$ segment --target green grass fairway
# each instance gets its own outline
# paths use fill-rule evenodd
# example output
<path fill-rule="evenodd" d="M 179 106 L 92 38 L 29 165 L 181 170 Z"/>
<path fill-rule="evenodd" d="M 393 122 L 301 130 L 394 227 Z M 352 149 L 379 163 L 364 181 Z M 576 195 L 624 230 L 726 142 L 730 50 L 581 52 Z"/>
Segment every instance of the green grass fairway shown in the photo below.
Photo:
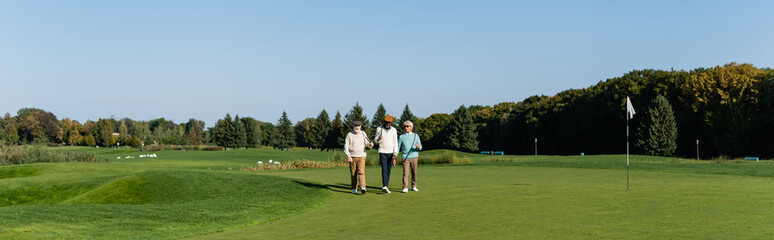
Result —
<path fill-rule="evenodd" d="M 23 166 L 6 166 L 0 168 L 0 224 L 0 239 L 81 239 L 88 238 L 111 239 L 165 239 L 192 236 L 250 225 L 277 219 L 311 209 L 329 197 L 331 193 L 312 186 L 308 183 L 291 179 L 247 174 L 236 172 L 163 169 L 152 170 L 139 168 L 135 169 L 105 164 L 62 163 L 58 164 L 39 164 Z"/>
<path fill-rule="evenodd" d="M 196 239 L 415 239 L 578 239 L 766 239 L 774 233 L 774 182 L 770 178 L 632 171 L 631 192 L 626 192 L 625 171 L 615 170 L 527 167 L 490 165 L 486 166 L 420 166 L 419 192 L 382 194 L 377 187 L 365 195 L 352 195 L 347 188 L 348 181 L 345 169 L 327 169 L 272 173 L 274 175 L 304 179 L 320 183 L 336 193 L 332 199 L 313 211 L 260 225 L 201 237 Z M 368 183 L 372 186 L 379 186 L 379 167 L 367 168 Z M 400 174 L 393 173 L 393 192 L 400 187 Z"/>
<path fill-rule="evenodd" d="M 350 194 L 348 169 L 342 168 L 265 171 L 235 171 L 260 161 L 277 160 L 282 162 L 303 159 L 318 161 L 335 161 L 335 153 L 296 149 L 285 152 L 272 149 L 256 149 L 213 152 L 195 151 L 160 151 L 157 158 L 124 158 L 151 153 L 128 149 L 56 148 L 63 151 L 89 151 L 111 163 L 50 163 L 0 167 L 0 239 L 287 239 L 652 239 L 768 239 L 774 232 L 774 161 L 695 161 L 683 159 L 640 156 L 631 156 L 631 192 L 626 192 L 626 157 L 619 155 L 585 156 L 485 156 L 444 150 L 426 151 L 421 154 L 424 158 L 452 158 L 461 165 L 419 165 L 419 192 L 400 193 L 402 166 L 394 167 L 391 182 L 392 194 L 381 194 L 380 168 L 376 166 L 365 169 L 370 192 L 365 195 Z M 375 152 L 369 152 L 369 158 L 376 158 Z"/>

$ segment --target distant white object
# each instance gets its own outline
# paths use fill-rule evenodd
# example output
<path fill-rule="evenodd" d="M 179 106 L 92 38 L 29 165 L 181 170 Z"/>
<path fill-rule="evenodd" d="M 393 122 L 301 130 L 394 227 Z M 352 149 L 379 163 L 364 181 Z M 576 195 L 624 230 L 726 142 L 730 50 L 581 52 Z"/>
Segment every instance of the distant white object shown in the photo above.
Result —
<path fill-rule="evenodd" d="M 154 153 L 153 152 L 152 157 L 156 158 L 154 157 L 156 157 L 158 156 Z"/>
<path fill-rule="evenodd" d="M 115 158 L 117 159 L 121 159 L 121 157 L 119 156 L 117 157 Z"/>
<path fill-rule="evenodd" d="M 141 155 L 138 157 L 143 158 L 145 157 L 145 155 Z"/>
<path fill-rule="evenodd" d="M 270 159 L 268 162 L 271 163 L 274 161 Z"/>
<path fill-rule="evenodd" d="M 263 164 L 263 162 L 262 161 L 258 161 L 257 164 Z"/>
<path fill-rule="evenodd" d="M 273 164 L 279 165 L 281 163 L 279 162 L 273 162 Z"/>

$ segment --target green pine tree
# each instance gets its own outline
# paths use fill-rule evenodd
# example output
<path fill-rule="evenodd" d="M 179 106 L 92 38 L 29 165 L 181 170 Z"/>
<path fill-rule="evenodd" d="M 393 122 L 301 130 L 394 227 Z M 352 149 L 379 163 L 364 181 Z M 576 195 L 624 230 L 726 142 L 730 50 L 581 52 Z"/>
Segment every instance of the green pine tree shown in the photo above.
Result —
<path fill-rule="evenodd" d="M 356 101 L 356 104 L 349 113 L 345 115 L 343 125 L 344 123 L 343 136 L 347 136 L 345 134 L 353 129 L 353 122 L 357 120 L 361 122 L 362 124 L 361 130 L 368 133 L 370 128 L 369 123 L 367 116 L 363 112 L 362 107 Z"/>
<path fill-rule="evenodd" d="M 380 104 L 377 108 L 377 110 L 372 119 L 371 122 L 370 126 L 371 130 L 376 131 L 377 128 L 383 125 L 384 121 L 384 117 L 387 115 L 386 110 L 383 104 L 381 102 Z"/>
<path fill-rule="evenodd" d="M 221 146 L 228 148 L 234 148 L 234 143 L 233 134 L 234 130 L 233 121 L 230 115 L 228 112 L 224 119 L 218 121 L 216 139 L 216 145 Z"/>
<path fill-rule="evenodd" d="M 636 143 L 636 147 L 640 148 L 645 154 L 661 156 L 672 156 L 676 150 L 677 144 L 677 128 L 673 110 L 671 105 L 664 96 L 658 95 L 653 101 L 648 109 L 647 114 L 638 129 L 638 133 L 639 137 Z"/>
<path fill-rule="evenodd" d="M 235 148 L 244 147 L 248 146 L 247 145 L 247 132 L 244 123 L 240 119 L 238 115 L 236 115 L 234 119 L 233 126 L 234 124 L 234 134 Z"/>
<path fill-rule="evenodd" d="M 262 145 L 267 146 L 274 146 L 276 141 L 276 130 L 275 126 L 271 123 L 267 122 L 260 124 L 261 140 Z"/>
<path fill-rule="evenodd" d="M 408 104 L 406 104 L 401 116 L 396 124 L 398 126 L 398 133 L 401 134 L 405 132 L 405 130 L 402 126 L 406 121 L 410 121 L 412 122 L 414 126 L 412 132 L 416 133 L 420 127 L 418 123 L 418 118 L 412 114 L 412 113 L 409 108 Z"/>
<path fill-rule="evenodd" d="M 257 147 L 260 143 L 260 129 L 258 126 L 258 121 L 250 117 L 245 117 L 240 119 L 244 125 L 245 129 L 246 137 L 246 143 L 245 147 L 249 148 L 252 147 Z"/>
<path fill-rule="evenodd" d="M 478 150 L 478 134 L 475 122 L 473 120 L 472 116 L 466 107 L 463 105 L 452 113 L 452 119 L 450 123 L 449 138 L 449 146 L 453 149 L 468 152 L 474 152 Z"/>
<path fill-rule="evenodd" d="M 311 143 L 315 140 L 312 134 L 312 129 L 316 122 L 316 118 L 307 118 L 295 124 L 294 128 L 296 139 L 296 146 L 303 147 L 312 147 Z"/>
<path fill-rule="evenodd" d="M 331 126 L 331 124 L 328 113 L 323 109 L 320 113 L 316 119 L 314 126 L 312 126 L 310 144 L 314 148 L 323 149 L 325 145 L 325 141 L 329 133 Z"/>
<path fill-rule="evenodd" d="M 342 148 L 344 143 L 344 138 L 346 135 L 341 134 L 346 132 L 342 119 L 342 116 L 338 110 L 333 121 L 331 121 L 331 126 L 329 130 L 325 141 L 324 148 L 327 150 Z"/>
<path fill-rule="evenodd" d="M 276 141 L 274 147 L 284 149 L 290 148 L 296 145 L 296 138 L 292 123 L 288 118 L 286 113 L 284 110 L 282 116 L 278 121 L 278 124 L 276 128 L 276 137 L 275 135 Z"/>

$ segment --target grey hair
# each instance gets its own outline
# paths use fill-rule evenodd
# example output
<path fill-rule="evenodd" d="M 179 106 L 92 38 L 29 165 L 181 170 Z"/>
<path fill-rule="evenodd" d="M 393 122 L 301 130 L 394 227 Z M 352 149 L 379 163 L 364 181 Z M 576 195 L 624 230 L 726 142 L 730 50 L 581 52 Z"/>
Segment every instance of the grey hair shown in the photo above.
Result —
<path fill-rule="evenodd" d="M 406 124 L 413 127 L 414 126 L 412 122 L 410 121 L 405 121 L 404 124 L 405 126 Z"/>

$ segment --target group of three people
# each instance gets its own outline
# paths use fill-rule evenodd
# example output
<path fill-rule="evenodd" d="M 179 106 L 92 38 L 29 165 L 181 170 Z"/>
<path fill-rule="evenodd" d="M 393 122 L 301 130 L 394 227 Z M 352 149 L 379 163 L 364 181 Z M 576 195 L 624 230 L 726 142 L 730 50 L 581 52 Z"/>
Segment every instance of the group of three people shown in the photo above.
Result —
<path fill-rule="evenodd" d="M 382 171 L 382 190 L 386 193 L 391 193 L 388 187 L 392 166 L 396 165 L 396 158 L 398 153 L 402 153 L 403 173 L 403 187 L 402 192 L 405 193 L 409 191 L 409 172 L 411 175 L 411 191 L 419 191 L 416 187 L 418 157 L 418 153 L 422 148 L 421 140 L 417 134 L 413 132 L 413 123 L 410 121 L 403 122 L 403 126 L 406 132 L 398 137 L 396 129 L 392 127 L 393 116 L 386 115 L 382 126 L 377 127 L 374 137 L 373 142 L 369 141 L 366 133 L 361 131 L 362 123 L 359 121 L 353 121 L 353 131 L 349 132 L 345 138 L 344 151 L 349 161 L 352 193 L 357 195 L 358 185 L 362 194 L 366 193 L 366 185 L 364 171 L 366 155 L 365 148 L 372 148 L 375 142 L 379 144 L 378 152 Z"/>

